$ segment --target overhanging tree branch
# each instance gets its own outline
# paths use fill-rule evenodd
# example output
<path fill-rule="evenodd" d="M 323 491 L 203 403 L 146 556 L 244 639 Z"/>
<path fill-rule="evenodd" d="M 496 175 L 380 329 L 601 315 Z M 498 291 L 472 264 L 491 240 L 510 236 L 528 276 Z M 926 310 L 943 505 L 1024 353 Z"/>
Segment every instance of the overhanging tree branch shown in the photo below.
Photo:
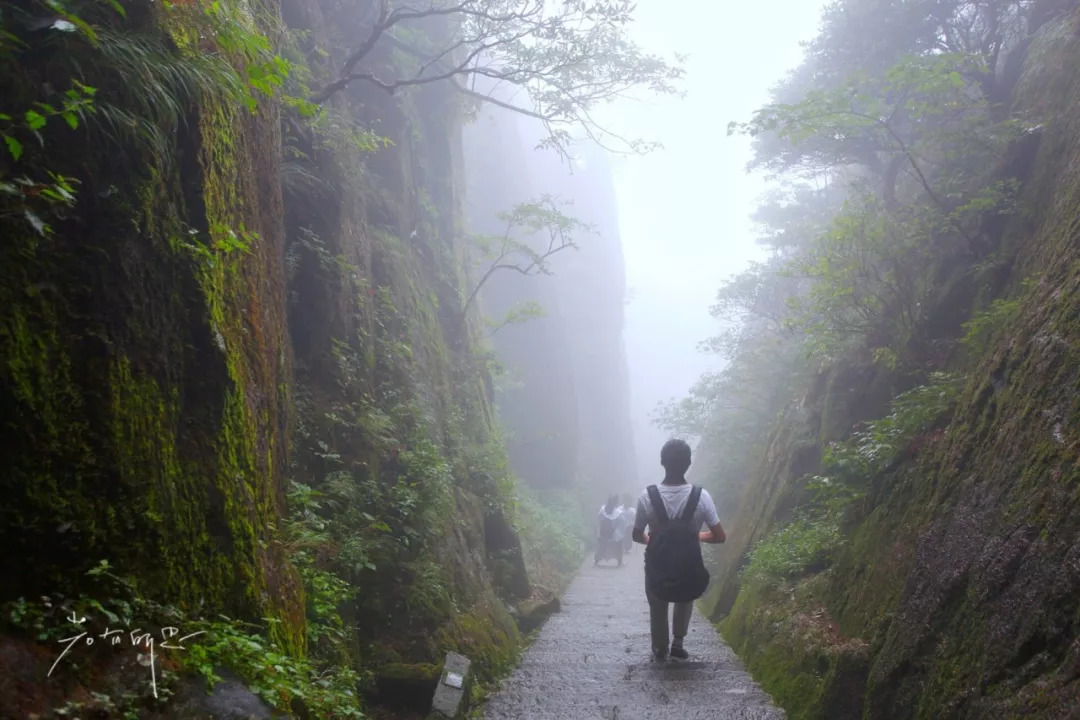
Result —
<path fill-rule="evenodd" d="M 343 61 L 335 78 L 311 97 L 319 104 L 355 82 L 367 82 L 391 93 L 401 88 L 451 81 L 465 96 L 542 121 L 549 134 L 547 143 L 565 155 L 571 128 L 578 128 L 593 140 L 617 140 L 618 151 L 643 152 L 656 145 L 628 139 L 601 126 L 592 113 L 597 106 L 641 89 L 654 94 L 676 94 L 674 84 L 683 74 L 682 68 L 641 50 L 625 36 L 635 8 L 629 0 L 577 0 L 563 3 L 550 0 L 433 0 L 391 8 L 391 0 L 379 0 L 378 10 L 367 35 Z M 423 30 L 423 21 L 443 17 L 454 32 L 450 38 L 436 39 L 432 33 L 421 32 L 407 43 L 395 36 L 398 29 Z M 384 45 L 405 49 L 409 61 L 390 67 L 363 62 Z M 496 96 L 494 87 L 503 81 L 527 91 L 532 107 L 526 107 Z M 477 88 L 476 79 L 491 80 L 492 89 Z"/>
<path fill-rule="evenodd" d="M 460 310 L 460 321 L 463 325 L 470 309 L 482 289 L 494 274 L 502 270 L 515 272 L 524 276 L 551 274 L 548 262 L 552 256 L 567 249 L 578 248 L 574 234 L 591 229 L 588 225 L 564 214 L 559 208 L 555 199 L 546 195 L 538 201 L 516 205 L 511 211 L 499 214 L 499 219 L 505 223 L 504 231 L 498 236 L 473 236 L 470 241 L 478 252 L 480 264 L 486 268 L 467 296 Z M 529 238 L 541 233 L 547 233 L 546 247 L 536 250 L 528 243 Z"/>

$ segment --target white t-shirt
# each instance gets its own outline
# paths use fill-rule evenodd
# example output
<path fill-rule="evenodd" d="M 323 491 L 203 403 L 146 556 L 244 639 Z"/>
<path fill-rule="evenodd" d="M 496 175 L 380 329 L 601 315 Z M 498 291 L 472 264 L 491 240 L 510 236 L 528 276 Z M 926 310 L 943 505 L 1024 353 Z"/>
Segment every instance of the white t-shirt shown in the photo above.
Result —
<path fill-rule="evenodd" d="M 669 519 L 678 518 L 684 509 L 693 486 L 689 483 L 677 485 L 656 484 Z M 719 524 L 718 514 L 710 494 L 703 488 L 701 492 L 692 522 L 694 530 L 698 532 L 703 524 L 710 528 Z M 657 518 L 653 511 L 647 489 L 639 496 L 634 528 L 642 530 Z"/>
<path fill-rule="evenodd" d="M 618 542 L 622 542 L 625 528 L 624 514 L 622 506 L 618 506 L 609 513 L 606 511 L 605 506 L 601 506 L 598 516 L 598 520 L 601 524 L 605 517 L 611 520 L 614 533 L 612 540 Z"/>

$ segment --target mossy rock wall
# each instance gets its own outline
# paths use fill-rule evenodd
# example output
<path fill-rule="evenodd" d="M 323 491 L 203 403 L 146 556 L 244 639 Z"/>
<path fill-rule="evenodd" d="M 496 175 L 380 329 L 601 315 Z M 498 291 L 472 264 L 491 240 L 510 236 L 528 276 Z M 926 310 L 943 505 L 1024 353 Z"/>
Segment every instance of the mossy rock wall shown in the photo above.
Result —
<path fill-rule="evenodd" d="M 1020 300 L 1010 325 L 999 328 L 984 355 L 953 359 L 951 369 L 966 374 L 968 385 L 950 422 L 898 465 L 876 477 L 830 568 L 789 582 L 740 581 L 731 569 L 721 573 L 721 587 L 738 586 L 737 596 L 721 627 L 753 672 L 795 718 L 871 717 L 876 719 L 1021 717 L 1060 718 L 1075 712 L 1080 691 L 1080 565 L 1080 435 L 1080 220 L 1080 82 L 1072 70 L 1080 60 L 1079 17 L 1054 20 L 1036 36 L 1017 90 L 1017 107 L 1043 119 L 1042 137 L 1023 191 L 1033 214 L 1005 227 L 993 265 L 995 278 L 981 287 L 973 311 L 1000 295 Z M 770 508 L 797 490 L 797 477 L 776 480 L 776 466 L 768 463 L 751 491 L 750 508 Z M 798 445 L 790 433 L 778 432 L 771 442 L 770 456 L 793 456 Z M 755 537 L 777 517 L 754 509 Z M 827 390 L 810 410 L 824 413 L 832 404 Z M 951 320 L 936 327 L 957 326 L 953 307 L 942 307 Z"/>
<path fill-rule="evenodd" d="M 730 538 L 709 555 L 712 579 L 702 602 L 702 608 L 714 621 L 724 617 L 731 609 L 739 592 L 739 573 L 749 552 L 774 527 L 783 506 L 791 507 L 792 494 L 797 493 L 796 483 L 804 474 L 813 470 L 820 461 L 821 447 L 817 439 L 817 426 L 804 408 L 789 408 L 778 420 L 768 443 L 769 447 L 758 474 L 761 484 L 750 484 L 738 503 L 738 509 L 731 512 L 732 520 L 724 525 Z"/>
<path fill-rule="evenodd" d="M 266 97 L 253 110 L 217 101 L 211 92 L 192 101 L 165 163 L 91 143 L 78 132 L 49 145 L 52 166 L 80 180 L 77 207 L 48 237 L 5 221 L 0 256 L 0 504 L 0 601 L 88 590 L 85 572 L 105 559 L 117 576 L 134 579 L 140 595 L 198 616 L 229 616 L 262 624 L 288 654 L 353 665 L 361 674 L 386 663 L 437 663 L 449 649 L 471 656 L 481 678 L 491 679 L 513 661 L 521 638 L 504 602 L 511 590 L 496 581 L 486 524 L 513 534 L 506 456 L 494 425 L 490 376 L 481 352 L 476 318 L 460 313 L 468 282 L 462 233 L 461 100 L 448 85 L 394 95 L 360 84 L 330 99 L 331 125 L 312 130 Z M 341 14 L 365 10 L 303 0 L 253 7 L 239 0 L 221 6 L 265 32 L 319 87 L 354 41 Z M 318 542 L 296 538 L 297 507 L 288 508 L 288 494 L 302 485 L 335 498 L 318 512 L 334 531 Z M 127 16 L 140 32 L 169 43 L 176 53 L 195 52 L 183 28 L 167 26 L 148 4 L 131 4 Z M 349 143 L 345 128 L 369 129 L 390 141 L 367 148 Z M 524 568 L 518 543 L 516 557 L 497 557 L 523 593 Z M 29 63 L 29 78 L 5 78 L 0 86 L 40 83 L 49 70 Z M 339 580 L 360 600 L 341 603 L 320 593 Z M 349 628 L 331 649 L 317 627 Z M 439 18 L 419 30 L 435 35 L 451 31 Z M 365 59 L 374 67 L 395 61 L 392 51 Z M 111 89 L 103 78 L 97 98 L 107 100 Z"/>
<path fill-rule="evenodd" d="M 855 358 L 822 368 L 815 374 L 804 397 L 784 410 L 775 423 L 760 467 L 756 471 L 757 482 L 749 483 L 741 495 L 720 510 L 729 539 L 710 553 L 714 578 L 702 602 L 703 610 L 715 620 L 721 620 L 730 612 L 740 589 L 739 574 L 754 546 L 775 529 L 789 521 L 794 510 L 809 499 L 805 480 L 820 470 L 823 451 L 827 444 L 847 436 L 858 421 L 874 416 L 886 407 L 898 380 L 891 373 L 877 368 L 866 358 Z"/>
<path fill-rule="evenodd" d="M 49 137 L 51 160 L 81 182 L 75 212 L 48 238 L 6 224 L 0 254 L 0 490 L 4 497 L 0 534 L 5 549 L 0 577 L 5 599 L 73 588 L 84 571 L 104 558 L 123 574 L 137 579 L 145 595 L 190 609 L 213 608 L 245 617 L 275 616 L 282 620 L 282 639 L 299 651 L 303 642 L 302 593 L 295 575 L 284 562 L 268 531 L 283 513 L 283 485 L 289 449 L 291 354 L 285 328 L 282 205 L 277 179 L 280 142 L 278 113 L 270 105 L 253 114 L 209 99 L 190 115 L 175 142 L 170 174 L 162 175 L 134 152 L 104 152 L 83 135 Z M 257 233 L 247 251 L 190 253 L 183 246 L 194 233 L 210 243 L 229 230 Z M 150 17 L 138 31 L 163 36 Z"/>
<path fill-rule="evenodd" d="M 352 661 L 377 673 L 384 664 L 439 663 L 450 649 L 471 657 L 481 677 L 490 679 L 516 657 L 520 637 L 505 605 L 514 593 L 499 582 L 501 563 L 511 563 L 514 577 L 525 577 L 519 542 L 514 556 L 505 558 L 485 529 L 497 525 L 513 536 L 506 488 L 510 478 L 502 443 L 496 431 L 490 377 L 480 349 L 477 317 L 460 312 L 468 292 L 463 214 L 462 105 L 460 95 L 446 84 L 413 89 L 393 96 L 362 82 L 330 100 L 332 110 L 389 141 L 366 153 L 298 138 L 308 171 L 327 181 L 321 188 L 286 189 L 286 231 L 290 273 L 289 324 L 297 365 L 298 427 L 291 479 L 320 491 L 333 492 L 344 482 L 358 491 L 357 504 L 326 515 L 344 542 L 357 538 L 370 549 L 371 566 L 351 567 L 341 556 L 327 559 L 324 567 L 360 589 L 361 601 L 343 614 L 355 631 L 350 641 Z M 299 0 L 286 3 L 285 16 L 292 30 L 300 32 L 315 76 L 342 61 L 346 47 L 338 33 L 349 14 L 364 11 Z M 371 71 L 395 63 L 394 53 L 379 51 L 363 61 Z M 434 37 L 449 32 L 444 20 L 438 19 L 421 27 Z M 330 51 L 325 69 L 316 65 L 321 49 Z M 370 520 L 355 517 L 361 508 Z"/>

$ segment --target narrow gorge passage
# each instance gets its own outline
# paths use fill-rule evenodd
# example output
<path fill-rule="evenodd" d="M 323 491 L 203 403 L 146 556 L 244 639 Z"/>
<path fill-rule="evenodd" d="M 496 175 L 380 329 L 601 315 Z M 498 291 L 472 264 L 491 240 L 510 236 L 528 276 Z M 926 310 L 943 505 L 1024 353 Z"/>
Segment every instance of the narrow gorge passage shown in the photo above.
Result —
<path fill-rule="evenodd" d="M 527 718 L 531 720 L 775 720 L 786 717 L 784 712 L 774 707 L 706 619 L 695 610 L 686 641 L 689 660 L 650 663 L 648 609 L 644 593 L 643 554 L 638 546 L 619 569 L 610 561 L 595 567 L 590 557 L 562 599 L 562 609 L 548 620 L 519 666 L 487 704 L 483 716 L 488 720 Z"/>

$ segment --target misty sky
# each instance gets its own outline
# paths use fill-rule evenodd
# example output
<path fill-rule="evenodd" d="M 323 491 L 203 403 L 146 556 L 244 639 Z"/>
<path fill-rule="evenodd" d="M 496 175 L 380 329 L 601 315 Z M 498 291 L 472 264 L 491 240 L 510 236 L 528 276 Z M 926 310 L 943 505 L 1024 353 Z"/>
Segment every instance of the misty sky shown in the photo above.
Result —
<path fill-rule="evenodd" d="M 667 437 L 647 419 L 658 402 L 683 396 L 704 370 L 719 367 L 719 359 L 697 352 L 697 343 L 714 333 L 716 323 L 707 312 L 723 280 L 763 254 L 754 239 L 749 217 L 766 185 L 761 177 L 744 173 L 750 154 L 748 139 L 725 134 L 729 120 L 745 121 L 767 98 L 768 89 L 801 60 L 801 42 L 813 38 L 822 4 L 814 0 L 785 0 L 751 3 L 729 3 L 712 0 L 641 0 L 632 36 L 642 47 L 669 56 L 671 51 L 687 54 L 686 98 L 663 98 L 647 104 L 623 102 L 608 109 L 607 117 L 622 133 L 657 140 L 666 146 L 649 155 L 616 160 L 616 187 L 629 297 L 625 335 L 630 374 L 635 441 L 643 482 L 659 474 L 659 447 Z"/>

